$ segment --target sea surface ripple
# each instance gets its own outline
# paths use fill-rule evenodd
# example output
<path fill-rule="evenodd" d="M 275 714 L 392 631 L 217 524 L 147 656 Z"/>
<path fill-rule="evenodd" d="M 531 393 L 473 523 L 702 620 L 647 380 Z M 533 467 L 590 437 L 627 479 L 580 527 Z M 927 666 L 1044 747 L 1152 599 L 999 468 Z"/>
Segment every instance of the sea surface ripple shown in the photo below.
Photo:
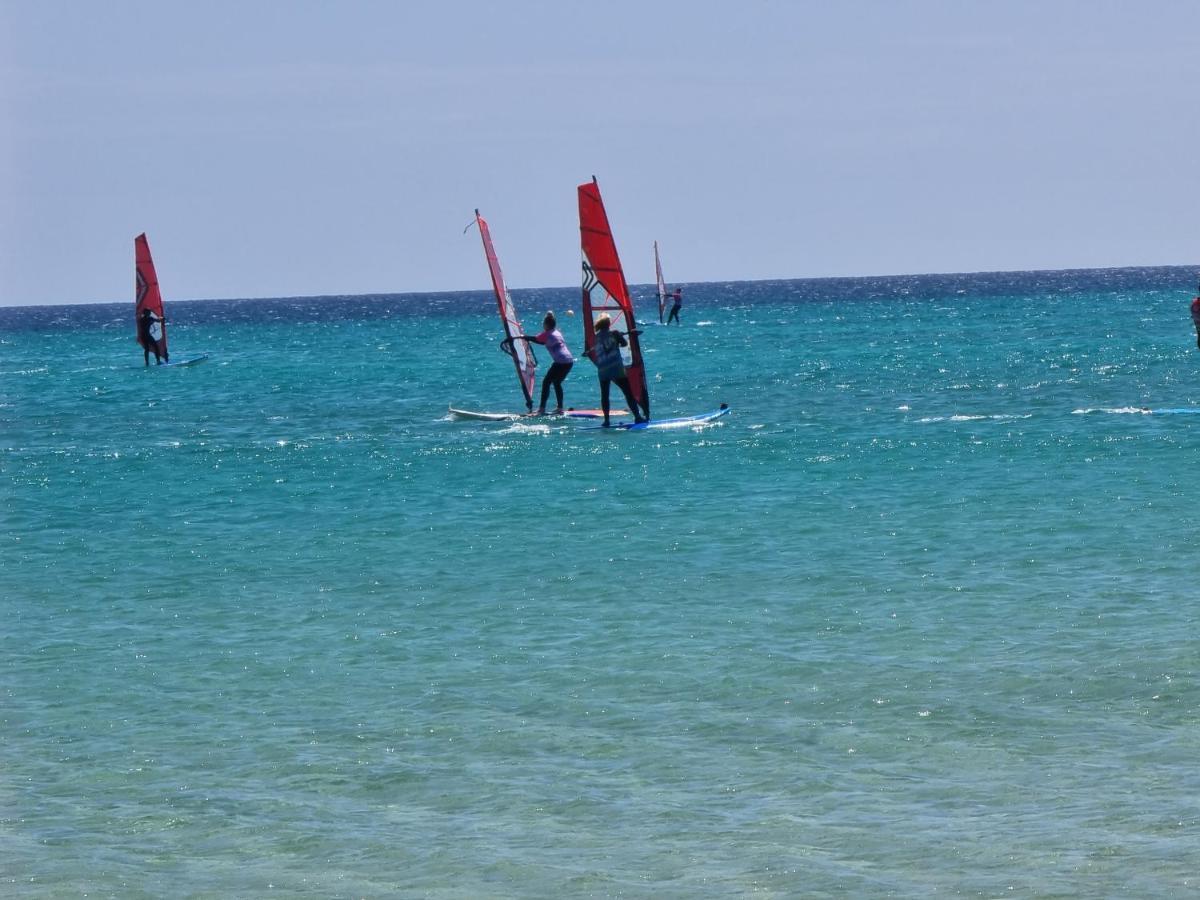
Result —
<path fill-rule="evenodd" d="M 146 370 L 133 340 L 132 304 L 0 310 L 0 774 L 0 885 L 11 896 L 776 896 L 1185 896 L 1197 892 L 1200 743 L 1195 548 L 1200 539 L 1194 473 L 1200 423 L 1200 361 L 1187 311 L 1191 268 L 687 285 L 682 327 L 646 326 L 643 338 L 655 416 L 687 415 L 729 403 L 734 411 L 709 428 L 609 433 L 557 418 L 495 423 L 454 421 L 446 408 L 522 411 L 489 296 L 484 293 L 170 303 L 173 355 L 212 354 L 204 365 Z M 575 289 L 513 292 L 530 330 L 554 307 L 573 350 L 581 350 Z M 569 406 L 598 406 L 594 368 L 581 360 L 565 382 Z"/>

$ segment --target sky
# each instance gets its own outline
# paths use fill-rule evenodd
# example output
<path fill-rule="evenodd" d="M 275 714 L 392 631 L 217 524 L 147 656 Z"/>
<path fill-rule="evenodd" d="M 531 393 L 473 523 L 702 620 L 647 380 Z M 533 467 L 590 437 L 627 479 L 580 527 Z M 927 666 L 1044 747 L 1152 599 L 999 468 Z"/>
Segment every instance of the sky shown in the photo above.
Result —
<path fill-rule="evenodd" d="M 1189 2 L 858 0 L 697 0 L 330 2 L 0 0 L 0 305 L 125 301 L 133 297 L 133 237 L 148 233 L 166 299 L 273 297 L 488 289 L 490 284 L 477 233 L 462 233 L 477 206 L 490 224 L 509 288 L 567 286 L 580 281 L 576 185 L 598 177 L 629 282 L 653 281 L 652 241 L 659 241 L 667 282 L 1184 264 L 1200 261 L 1200 4 Z"/>

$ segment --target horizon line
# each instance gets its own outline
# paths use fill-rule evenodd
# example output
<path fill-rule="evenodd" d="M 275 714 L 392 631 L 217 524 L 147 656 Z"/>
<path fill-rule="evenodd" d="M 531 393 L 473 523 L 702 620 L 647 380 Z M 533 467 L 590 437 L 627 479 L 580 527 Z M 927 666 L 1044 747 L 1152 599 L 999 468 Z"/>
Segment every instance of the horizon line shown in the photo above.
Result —
<path fill-rule="evenodd" d="M 901 272 L 885 274 L 863 275 L 786 276 L 698 281 L 670 281 L 671 285 L 751 284 L 773 282 L 808 282 L 876 279 L 881 280 L 912 277 L 969 277 L 1020 274 L 1086 272 L 1110 272 L 1143 269 L 1196 269 L 1196 278 L 1200 280 L 1200 263 L 1134 265 L 1071 267 L 1048 269 L 1009 269 L 939 272 Z M 172 299 L 169 303 L 192 303 L 229 302 L 253 300 L 310 300 L 324 298 L 349 299 L 367 297 L 489 293 L 488 288 L 382 291 L 371 291 L 349 294 L 334 293 L 265 295 L 238 297 L 199 297 Z M 25 308 L 112 305 L 126 303 L 130 300 L 87 300 L 67 302 L 0 304 L 0 308 L 13 309 Z M 548 290 L 569 290 L 579 286 L 569 285 L 510 288 L 513 292 Z M 633 282 L 629 287 L 655 287 L 655 282 Z"/>

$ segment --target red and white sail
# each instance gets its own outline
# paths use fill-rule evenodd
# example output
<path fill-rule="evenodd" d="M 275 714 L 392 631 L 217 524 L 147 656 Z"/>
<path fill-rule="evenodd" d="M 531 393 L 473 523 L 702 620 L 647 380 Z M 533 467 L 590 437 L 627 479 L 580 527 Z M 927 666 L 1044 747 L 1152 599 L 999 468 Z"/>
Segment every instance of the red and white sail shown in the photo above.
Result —
<path fill-rule="evenodd" d="M 660 325 L 663 320 L 667 297 L 667 292 L 662 270 L 657 241 L 654 241 L 654 252 L 659 315 Z"/>
<path fill-rule="evenodd" d="M 640 400 L 648 416 L 649 410 L 648 390 L 633 305 L 597 182 L 593 176 L 592 181 L 578 186 L 578 195 L 583 274 L 582 297 L 585 349 L 590 352 L 595 344 L 595 320 L 605 312 L 611 319 L 611 330 L 623 332 L 628 338 L 628 347 L 623 348 L 624 365 L 633 395 Z"/>
<path fill-rule="evenodd" d="M 140 322 L 143 310 L 147 309 L 159 319 L 165 319 L 159 285 L 147 238 L 144 233 L 135 238 L 135 326 L 138 341 L 145 350 L 153 351 L 152 347 L 146 347 L 141 334 Z M 167 332 L 165 320 L 158 326 L 161 330 L 158 352 L 165 355 L 167 350 Z"/>
<path fill-rule="evenodd" d="M 523 334 L 522 325 L 510 295 L 505 285 L 503 276 L 487 223 L 476 208 L 475 215 L 481 236 L 497 302 L 498 310 L 505 332 L 506 340 L 504 346 L 513 358 L 517 376 L 523 392 L 527 408 L 532 409 L 537 363 L 530 344 L 523 340 L 513 340 Z"/>

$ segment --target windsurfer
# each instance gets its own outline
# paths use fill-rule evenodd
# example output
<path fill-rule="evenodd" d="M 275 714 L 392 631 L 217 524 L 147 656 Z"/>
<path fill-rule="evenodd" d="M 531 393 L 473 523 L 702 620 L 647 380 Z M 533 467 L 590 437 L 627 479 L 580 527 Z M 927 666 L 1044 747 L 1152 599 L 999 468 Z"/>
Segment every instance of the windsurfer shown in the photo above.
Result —
<path fill-rule="evenodd" d="M 145 366 L 148 366 L 149 355 L 152 350 L 156 359 L 156 364 L 161 364 L 164 360 L 169 362 L 169 357 L 161 346 L 161 326 L 167 320 L 155 316 L 149 308 L 143 308 L 141 316 L 138 322 L 138 341 L 143 345 Z"/>
<path fill-rule="evenodd" d="M 1190 307 L 1191 315 L 1197 331 L 1197 345 L 1200 349 L 1200 287 L 1198 287 L 1198 294 L 1193 300 Z"/>
<path fill-rule="evenodd" d="M 646 407 L 635 400 L 622 358 L 621 349 L 629 344 L 622 332 L 611 330 L 611 319 L 608 314 L 600 314 L 595 323 L 595 341 L 588 354 L 597 367 L 600 384 L 601 407 L 603 412 L 603 426 L 610 426 L 610 386 L 614 381 L 623 393 L 629 409 L 635 416 L 635 423 L 645 422 L 648 418 L 648 408 L 644 417 L 640 411 Z"/>
<path fill-rule="evenodd" d="M 681 324 L 679 317 L 679 312 L 682 306 L 682 293 L 680 288 L 676 288 L 671 295 L 673 301 L 673 305 L 667 320 L 667 325 L 673 321 L 677 324 Z"/>
<path fill-rule="evenodd" d="M 550 388 L 554 388 L 557 404 L 554 414 L 562 414 L 564 410 L 564 403 L 562 383 L 573 367 L 574 359 L 561 333 L 557 328 L 556 318 L 553 312 L 548 311 L 543 322 L 543 331 L 535 336 L 520 335 L 513 338 L 539 344 L 547 347 L 553 362 L 542 383 L 538 415 L 545 415 Z"/>

